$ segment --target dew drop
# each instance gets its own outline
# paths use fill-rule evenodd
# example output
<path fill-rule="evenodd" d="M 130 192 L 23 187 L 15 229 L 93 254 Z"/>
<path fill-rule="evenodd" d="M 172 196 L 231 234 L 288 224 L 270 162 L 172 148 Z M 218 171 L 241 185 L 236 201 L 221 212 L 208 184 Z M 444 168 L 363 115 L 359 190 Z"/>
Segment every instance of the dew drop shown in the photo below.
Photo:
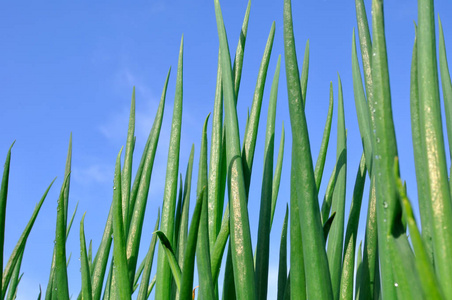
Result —
<path fill-rule="evenodd" d="M 382 221 L 387 222 L 387 220 L 385 219 Z"/>
<path fill-rule="evenodd" d="M 115 190 L 116 190 L 116 187 L 112 188 Z"/>
<path fill-rule="evenodd" d="M 394 286 L 397 287 L 398 287 L 398 283 L 394 283 Z"/>
<path fill-rule="evenodd" d="M 385 200 L 383 203 L 383 206 L 385 209 L 388 208 L 388 204 Z"/>
<path fill-rule="evenodd" d="M 380 143 L 380 139 L 378 138 L 376 138 L 376 142 L 379 143 Z"/>

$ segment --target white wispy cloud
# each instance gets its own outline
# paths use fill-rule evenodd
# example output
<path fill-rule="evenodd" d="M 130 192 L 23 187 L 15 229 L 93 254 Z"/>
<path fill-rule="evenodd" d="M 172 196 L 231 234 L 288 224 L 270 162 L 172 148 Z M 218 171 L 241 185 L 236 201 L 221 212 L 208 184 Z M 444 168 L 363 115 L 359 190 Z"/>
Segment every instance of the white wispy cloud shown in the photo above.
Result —
<path fill-rule="evenodd" d="M 113 169 L 113 165 L 103 164 L 94 164 L 84 168 L 73 168 L 72 175 L 74 179 L 78 182 L 83 184 L 94 183 L 105 183 L 111 181 L 111 175 L 114 171 Z"/>

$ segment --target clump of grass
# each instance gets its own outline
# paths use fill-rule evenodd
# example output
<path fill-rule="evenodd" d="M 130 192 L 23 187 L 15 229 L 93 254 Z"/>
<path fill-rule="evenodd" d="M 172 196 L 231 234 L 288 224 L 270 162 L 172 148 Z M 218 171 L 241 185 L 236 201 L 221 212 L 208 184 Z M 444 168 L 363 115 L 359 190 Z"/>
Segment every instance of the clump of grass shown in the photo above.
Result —
<path fill-rule="evenodd" d="M 298 65 L 290 0 L 284 0 L 284 48 L 286 79 L 292 132 L 290 201 L 286 209 L 280 244 L 277 299 L 452 299 L 452 261 L 448 254 L 452 246 L 452 208 L 441 117 L 434 20 L 432 0 L 418 0 L 419 18 L 413 52 L 411 76 L 411 117 L 421 223 L 418 227 L 400 174 L 391 100 L 382 0 L 372 0 L 372 40 L 363 0 L 355 0 L 362 68 L 361 72 L 355 34 L 352 38 L 352 70 L 355 102 L 363 150 L 355 181 L 349 216 L 346 223 L 345 207 L 347 176 L 347 138 L 341 80 L 338 76 L 338 105 L 336 162 L 324 195 L 319 195 L 331 129 L 334 100 L 331 83 L 329 108 L 317 164 L 313 164 L 305 110 L 309 65 L 309 43 L 307 43 L 302 66 Z M 80 244 L 82 285 L 78 299 L 132 299 L 148 299 L 155 286 L 155 299 L 191 299 L 195 298 L 194 275 L 196 257 L 199 282 L 199 299 L 206 299 L 240 299 L 266 299 L 268 294 L 269 244 L 282 170 L 285 137 L 283 126 L 276 166 L 274 162 L 275 122 L 281 60 L 279 56 L 271 87 L 265 143 L 258 146 L 256 140 L 267 74 L 275 33 L 275 23 L 272 24 L 259 71 L 251 110 L 248 117 L 244 138 L 240 139 L 237 105 L 250 10 L 249 2 L 233 64 L 219 1 L 214 0 L 219 42 L 217 83 L 211 124 L 210 163 L 207 159 L 209 144 L 207 134 L 209 115 L 203 124 L 195 207 L 190 221 L 189 212 L 194 152 L 193 146 L 185 175 L 178 178 L 183 99 L 183 37 L 180 47 L 164 196 L 147 254 L 142 262 L 138 262 L 143 223 L 157 145 L 161 129 L 170 71 L 166 78 L 159 107 L 134 179 L 132 173 L 135 139 L 135 90 L 132 94 L 130 117 L 123 164 L 121 149 L 116 157 L 112 203 L 100 245 L 93 258 L 91 245 L 86 247 L 83 215 L 80 225 Z M 66 242 L 75 214 L 68 220 L 68 210 L 71 170 L 72 142 L 71 137 L 63 183 L 58 200 L 54 252 L 45 299 L 69 299 Z M 1 298 L 14 299 L 21 278 L 20 269 L 27 238 L 53 181 L 43 195 L 1 274 Z M 252 248 L 248 203 L 256 147 L 263 147 L 264 156 L 257 244 Z M 439 61 L 449 145 L 452 145 L 452 87 L 447 61 L 443 29 L 439 20 Z M 11 147 L 7 155 L 0 191 L 0 265 L 3 269 L 3 252 L 6 208 L 11 152 Z M 356 238 L 367 175 L 370 180 L 364 246 L 360 243 L 356 252 Z M 221 263 L 225 261 L 224 284 L 220 291 L 219 276 Z M 152 268 L 158 241 L 157 271 L 152 279 Z M 287 233 L 290 233 L 290 263 L 287 263 Z"/>

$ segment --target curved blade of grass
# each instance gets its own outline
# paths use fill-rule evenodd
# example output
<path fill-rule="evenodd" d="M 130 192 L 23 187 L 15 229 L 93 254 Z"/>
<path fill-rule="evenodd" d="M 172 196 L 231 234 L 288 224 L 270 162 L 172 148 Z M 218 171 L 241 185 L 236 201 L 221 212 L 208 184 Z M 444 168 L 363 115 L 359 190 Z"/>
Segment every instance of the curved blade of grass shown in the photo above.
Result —
<path fill-rule="evenodd" d="M 398 299 L 426 299 L 423 294 L 420 288 L 420 279 L 415 268 L 414 261 L 414 255 L 412 251 L 406 234 L 392 235 L 388 236 L 389 244 L 390 254 L 393 261 L 399 260 L 400 262 L 398 266 L 393 266 L 394 285 L 396 289 Z"/>
<path fill-rule="evenodd" d="M 433 266 L 433 237 L 432 226 L 433 226 L 430 200 L 427 177 L 425 175 L 425 170 L 427 170 L 424 157 L 424 152 L 423 140 L 421 137 L 420 105 L 419 98 L 418 79 L 417 56 L 417 30 L 413 49 L 413 53 L 411 67 L 410 102 L 410 106 L 412 135 L 413 149 L 415 161 L 415 166 L 417 185 L 419 211 L 421 219 L 422 229 L 422 236 L 425 243 L 426 249 L 430 259 L 430 262 Z"/>
<path fill-rule="evenodd" d="M 116 293 L 120 299 L 131 299 L 131 287 L 129 283 L 127 262 L 126 249 L 126 239 L 124 229 L 122 209 L 121 186 L 121 159 L 122 147 L 116 159 L 115 173 L 113 197 L 113 233 L 114 239 L 113 243 L 114 267 L 114 279 L 117 283 L 114 286 Z"/>
<path fill-rule="evenodd" d="M 13 271 L 12 277 L 8 288 L 8 293 L 6 298 L 7 300 L 11 300 L 16 299 L 17 289 L 19 283 L 24 273 L 20 274 L 20 269 L 22 261 L 23 255 L 23 251 L 21 251 L 18 259 Z"/>
<path fill-rule="evenodd" d="M 338 95 L 337 144 L 337 150 L 336 154 L 337 162 L 336 169 L 338 173 L 336 183 L 333 192 L 332 211 L 336 212 L 335 221 L 332 223 L 329 236 L 327 248 L 327 253 L 334 297 L 336 300 L 339 296 L 342 267 L 343 241 L 344 237 L 345 202 L 346 190 L 347 158 L 346 133 L 345 125 L 344 108 L 342 86 L 340 77 L 338 74 L 338 86 L 339 88 Z"/>
<path fill-rule="evenodd" d="M 56 177 L 50 184 L 37 204 L 27 224 L 11 254 L 6 265 L 2 275 L 2 295 L 5 295 L 9 282 L 10 282 L 14 267 L 17 263 L 19 259 L 20 253 L 24 251 L 27 240 L 35 221 L 47 195 L 49 191 L 56 179 Z"/>
<path fill-rule="evenodd" d="M 183 37 L 182 37 L 180 46 L 176 86 L 176 92 L 174 102 L 173 117 L 171 129 L 170 143 L 168 151 L 167 170 L 166 175 L 162 214 L 161 231 L 165 233 L 169 240 L 173 240 L 174 228 L 174 217 L 176 201 L 178 168 L 179 164 L 180 138 L 182 114 L 183 80 Z M 158 257 L 156 287 L 156 292 L 155 297 L 162 300 L 169 299 L 170 295 L 171 279 L 171 272 L 161 243 L 159 246 Z"/>
<path fill-rule="evenodd" d="M 130 223 L 128 219 L 129 217 L 129 208 L 130 196 L 131 184 L 132 172 L 133 152 L 134 148 L 135 120 L 135 87 L 133 87 L 131 103 L 129 122 L 128 129 L 126 146 L 125 150 L 124 165 L 122 172 L 121 179 L 122 202 L 123 224 L 125 224 L 125 231 L 127 235 Z"/>
<path fill-rule="evenodd" d="M 185 257 L 182 276 L 181 280 L 180 297 L 181 300 L 191 300 L 193 287 L 194 268 L 195 260 L 195 256 L 198 234 L 204 195 L 204 189 L 201 194 L 198 195 L 195 207 L 193 214 L 189 232 L 187 241 L 187 245 L 186 250 L 184 255 Z"/>
<path fill-rule="evenodd" d="M 197 251 L 197 265 L 200 289 L 199 287 L 199 294 L 200 298 L 208 300 L 209 299 L 213 300 L 215 297 L 213 280 L 212 279 L 209 244 L 208 225 L 208 217 L 207 194 L 208 189 L 207 184 L 207 126 L 210 113 L 205 120 L 203 128 L 198 172 L 197 195 L 203 193 L 203 208 L 201 212 L 201 217 L 198 232 Z"/>
<path fill-rule="evenodd" d="M 274 143 L 276 110 L 281 58 L 279 55 L 275 72 L 271 89 L 270 100 L 267 117 L 267 122 L 264 155 L 264 167 L 261 191 L 261 202 L 259 216 L 258 236 L 256 250 L 255 279 L 257 295 L 258 299 L 267 299 L 268 279 L 269 256 L 272 204 L 272 193 L 273 171 Z"/>
<path fill-rule="evenodd" d="M 140 288 L 138 293 L 137 300 L 145 300 L 148 298 L 147 293 L 149 286 L 150 276 L 152 268 L 153 261 L 156 243 L 157 243 L 157 236 L 153 234 L 151 241 L 149 249 L 147 254 L 145 258 L 145 262 L 142 276 L 140 284 Z M 158 210 L 158 213 L 156 223 L 154 228 L 154 232 L 158 230 L 159 225 L 160 221 L 160 210 Z"/>
<path fill-rule="evenodd" d="M 178 290 L 180 290 L 181 285 L 181 270 L 178 263 L 177 262 L 174 251 L 169 240 L 165 234 L 162 231 L 158 230 L 154 232 L 157 236 L 158 237 L 163 248 L 168 261 L 168 263 L 171 269 L 172 274 Z"/>
<path fill-rule="evenodd" d="M 0 270 L 3 270 L 4 242 L 5 232 L 6 211 L 7 201 L 8 187 L 11 156 L 11 149 L 15 142 L 13 142 L 8 151 L 4 167 L 0 191 Z M 3 291 L 3 281 L 2 274 L 0 274 L 1 283 L 0 287 Z M 2 294 L 2 300 L 3 298 L 3 292 Z M 5 290 L 6 292 L 6 287 Z"/>
<path fill-rule="evenodd" d="M 366 90 L 367 100 L 371 106 L 372 105 L 373 93 L 372 87 L 373 83 L 372 74 L 372 44 L 366 11 L 365 6 L 363 0 L 355 0 L 357 23 L 361 53 L 364 75 L 364 79 Z M 371 110 L 372 123 L 373 125 L 374 120 L 372 111 Z"/>
<path fill-rule="evenodd" d="M 271 213 L 270 230 L 272 227 L 277 200 L 278 196 L 281 178 L 282 166 L 284 154 L 285 135 L 284 122 L 282 124 L 280 143 L 275 171 L 273 176 L 272 189 L 272 196 Z"/>
<path fill-rule="evenodd" d="M 155 274 L 149 285 L 147 293 L 147 298 L 145 299 L 148 299 L 155 285 L 156 280 L 156 276 Z"/>
<path fill-rule="evenodd" d="M 335 218 L 336 214 L 336 212 L 333 212 L 329 218 L 327 219 L 323 225 L 323 233 L 325 241 L 327 240 L 331 227 L 332 224 Z"/>
<path fill-rule="evenodd" d="M 110 298 L 110 293 L 112 285 L 113 277 L 113 258 L 112 258 L 110 263 L 110 267 L 109 272 L 107 276 L 107 279 L 103 296 L 102 300 L 109 300 Z"/>
<path fill-rule="evenodd" d="M 355 261 L 356 239 L 358 230 L 359 220 L 366 175 L 366 160 L 364 152 L 363 154 L 358 169 L 353 194 L 345 237 L 343 265 L 340 284 L 340 299 L 353 299 L 353 283 L 355 267 Z"/>
<path fill-rule="evenodd" d="M 449 256 L 449 252 L 452 247 L 452 233 L 449 229 L 452 225 L 452 207 L 449 186 L 442 129 L 437 68 L 433 0 L 418 0 L 418 18 L 419 22 L 418 31 L 417 56 L 419 98 L 420 104 L 421 137 L 423 141 L 424 158 L 427 169 L 425 176 L 427 177 L 432 209 L 433 233 L 433 247 L 435 270 L 445 297 L 452 298 L 452 286 L 448 283 L 452 282 L 452 261 Z"/>
<path fill-rule="evenodd" d="M 209 237 L 210 249 L 213 250 L 217 236 L 220 229 L 221 219 L 221 212 L 223 208 L 220 210 L 219 206 L 224 204 L 220 199 L 220 187 L 221 171 L 222 135 L 223 127 L 222 123 L 223 113 L 223 100 L 221 74 L 221 55 L 219 50 L 215 97 L 212 125 L 211 145 L 210 156 L 208 186 L 209 186 L 208 193 L 208 199 Z"/>
<path fill-rule="evenodd" d="M 415 220 L 412 208 L 404 187 L 400 178 L 396 177 L 397 182 L 396 183 L 399 197 L 409 229 L 411 240 L 415 254 L 415 261 L 418 274 L 422 274 L 422 277 L 419 283 L 422 288 L 425 299 L 443 299 L 444 297 L 439 287 L 438 280 L 432 265 L 425 246 Z M 398 166 L 398 162 L 395 162 L 395 173 L 399 175 Z"/>
<path fill-rule="evenodd" d="M 305 48 L 305 50 L 303 62 L 301 75 L 300 80 L 301 89 L 303 102 L 303 106 L 304 108 L 306 104 L 307 84 L 308 80 L 309 62 L 309 40 L 307 40 Z"/>
<path fill-rule="evenodd" d="M 177 200 L 178 198 L 177 203 L 175 211 L 175 217 L 174 234 L 174 238 L 172 242 L 175 246 L 175 252 L 177 258 L 178 248 L 178 242 L 180 227 L 180 223 L 182 215 L 183 189 L 183 180 L 181 172 L 179 175 L 179 190 Z"/>
<path fill-rule="evenodd" d="M 65 179 L 71 172 L 72 150 L 72 133 L 70 133 L 70 136 L 68 150 L 65 168 Z M 65 188 L 64 195 L 64 222 L 65 228 L 67 227 L 67 223 L 68 205 L 69 196 L 70 184 L 70 175 L 69 177 L 68 182 Z"/>
<path fill-rule="evenodd" d="M 299 214 L 299 207 L 295 197 L 292 197 L 292 191 L 291 189 L 290 208 L 290 271 L 292 279 L 292 287 L 289 292 L 290 298 L 295 299 L 306 299 L 306 280 L 304 258 L 302 249 L 303 249 L 302 233 L 301 231 Z M 291 179 L 294 175 L 292 172 Z"/>
<path fill-rule="evenodd" d="M 359 299 L 361 300 L 374 298 L 375 292 L 381 288 L 377 282 L 378 278 L 377 273 L 379 268 L 378 257 L 378 232 L 377 228 L 376 187 L 375 185 L 376 179 L 375 173 L 371 177 L 369 195 L 367 220 L 366 225 L 365 239 L 364 248 L 362 268 L 362 276 L 360 282 L 360 288 Z"/>
<path fill-rule="evenodd" d="M 287 230 L 288 218 L 289 208 L 286 204 L 286 210 L 284 219 L 283 224 L 280 245 L 279 259 L 278 276 L 278 281 L 277 300 L 284 300 L 284 291 L 286 286 L 287 280 Z"/>
<path fill-rule="evenodd" d="M 373 109 L 369 106 L 371 110 L 375 110 L 375 134 L 373 142 L 373 146 L 375 158 L 373 167 L 376 174 L 377 220 L 378 236 L 378 243 L 380 258 L 380 266 L 382 290 L 382 296 L 386 299 L 396 299 L 396 290 L 394 284 L 394 278 L 392 272 L 393 266 L 397 266 L 398 262 L 391 259 L 390 251 L 388 241 L 389 228 L 393 226 L 397 214 L 400 210 L 400 206 L 397 200 L 392 168 L 394 159 L 397 155 L 397 147 L 393 121 L 391 100 L 384 25 L 383 3 L 382 0 L 377 0 L 372 2 L 373 47 L 372 50 Z"/>
<path fill-rule="evenodd" d="M 132 285 L 134 277 L 138 254 L 145 211 L 149 190 L 150 182 L 154 161 L 157 146 L 159 138 L 163 115 L 167 88 L 170 72 L 169 71 L 165 81 L 160 102 L 149 137 L 149 143 L 139 185 L 135 203 L 133 209 L 130 228 L 128 233 L 127 242 L 127 258 L 129 270 L 129 279 L 130 285 Z M 175 180 L 177 186 L 177 169 Z M 174 208 L 172 215 L 174 219 Z"/>
<path fill-rule="evenodd" d="M 323 135 L 321 144 L 317 161 L 315 167 L 314 173 L 317 190 L 318 192 L 319 190 L 322 179 L 327 152 L 329 141 L 331 129 L 332 120 L 334 103 L 333 90 L 333 86 L 331 81 L 330 84 L 330 91 L 329 106 Z"/>
<path fill-rule="evenodd" d="M 187 167 L 185 179 L 185 183 L 183 195 L 183 203 L 181 221 L 181 227 L 179 233 L 177 252 L 176 255 L 178 259 L 179 266 L 183 266 L 185 257 L 184 258 L 187 241 L 188 230 L 189 212 L 190 197 L 192 176 L 193 165 L 194 155 L 194 144 L 192 146 Z"/>
<path fill-rule="evenodd" d="M 449 152 L 450 158 L 452 155 L 452 94 L 452 85 L 448 65 L 444 35 L 441 21 L 438 15 L 439 31 L 439 64 L 441 75 L 441 79 L 446 119 L 448 137 L 449 145 Z"/>
<path fill-rule="evenodd" d="M 78 208 L 78 202 L 77 202 L 73 213 L 71 218 L 67 226 L 66 233 L 66 239 L 68 238 L 73 222 L 74 219 Z"/>
<path fill-rule="evenodd" d="M 358 120 L 364 152 L 366 159 L 366 167 L 370 175 L 372 170 L 372 133 L 370 127 L 371 123 L 369 113 L 369 108 L 364 92 L 359 65 L 357 54 L 355 32 L 353 31 L 352 58 L 353 89 L 354 91 L 355 104 Z"/>
<path fill-rule="evenodd" d="M 355 295 L 354 299 L 359 299 L 361 285 L 362 279 L 362 270 L 363 266 L 362 253 L 362 241 L 361 241 L 358 248 L 357 258 L 355 270 L 356 275 L 355 288 Z"/>
<path fill-rule="evenodd" d="M 241 29 L 239 41 L 236 50 L 234 62 L 233 66 L 232 75 L 234 79 L 234 94 L 238 96 L 240 84 L 242 71 L 243 62 L 245 46 L 249 19 L 251 4 L 251 0 L 249 0 L 247 6 L 243 22 Z M 235 100 L 235 104 L 237 104 L 237 97 Z"/>
<path fill-rule="evenodd" d="M 336 163 L 330 176 L 327 186 L 322 204 L 321 211 L 321 220 L 322 224 L 325 224 L 329 217 L 331 208 L 333 194 L 334 188 L 335 187 L 338 175 L 337 164 L 338 166 L 338 161 L 336 161 Z"/>
<path fill-rule="evenodd" d="M 55 250 L 55 258 L 54 277 L 54 281 L 52 289 L 54 289 L 52 295 L 54 295 L 59 299 L 69 299 L 68 280 L 67 276 L 66 259 L 66 229 L 64 215 L 65 210 L 64 206 L 65 192 L 67 190 L 66 186 L 69 182 L 70 172 L 66 177 L 64 182 L 58 199 L 57 218 L 56 227 Z"/>
<path fill-rule="evenodd" d="M 91 274 L 90 276 L 89 263 L 86 247 L 84 227 L 84 220 L 86 212 L 82 217 L 80 224 L 80 245 L 81 265 L 82 287 L 81 289 L 82 299 L 87 300 L 92 299 Z"/>
<path fill-rule="evenodd" d="M 292 133 L 291 201 L 297 201 L 299 208 L 299 217 L 302 237 L 307 289 L 307 298 L 312 299 L 333 299 L 333 294 L 329 272 L 321 221 L 311 153 L 305 114 L 302 104 L 303 100 L 301 92 L 293 31 L 291 0 L 284 0 L 284 41 L 287 85 Z M 295 266 L 291 265 L 291 270 Z"/>
<path fill-rule="evenodd" d="M 269 62 L 272 50 L 275 32 L 275 22 L 273 22 L 270 31 L 267 41 L 260 67 L 254 94 L 248 125 L 244 137 L 244 145 L 242 151 L 243 170 L 246 190 L 246 195 L 248 195 L 253 163 L 259 122 L 261 109 L 264 90 L 267 74 Z"/>
<path fill-rule="evenodd" d="M 92 298 L 96 300 L 100 299 L 102 290 L 102 286 L 104 281 L 105 273 L 108 261 L 112 240 L 113 229 L 112 225 L 113 219 L 113 204 L 112 202 L 108 216 L 103 235 L 98 250 L 94 259 L 91 275 L 92 279 L 91 286 L 92 284 Z"/>
<path fill-rule="evenodd" d="M 230 231 L 229 230 L 229 203 L 226 208 L 220 230 L 218 234 L 217 239 L 213 248 L 211 252 L 211 259 L 212 277 L 214 282 L 218 281 L 218 277 L 225 248 L 229 235 Z"/>
<path fill-rule="evenodd" d="M 252 249 L 248 216 L 246 191 L 243 168 L 240 149 L 240 142 L 236 109 L 234 100 L 235 98 L 232 80 L 230 57 L 225 29 L 219 1 L 215 0 L 215 8 L 218 32 L 220 42 L 222 61 L 222 75 L 224 87 L 226 140 L 227 163 L 229 178 L 228 185 L 229 189 L 230 209 L 230 219 L 232 259 L 235 283 L 235 289 L 238 299 L 255 299 L 255 290 L 249 286 L 254 286 L 254 270 Z"/>

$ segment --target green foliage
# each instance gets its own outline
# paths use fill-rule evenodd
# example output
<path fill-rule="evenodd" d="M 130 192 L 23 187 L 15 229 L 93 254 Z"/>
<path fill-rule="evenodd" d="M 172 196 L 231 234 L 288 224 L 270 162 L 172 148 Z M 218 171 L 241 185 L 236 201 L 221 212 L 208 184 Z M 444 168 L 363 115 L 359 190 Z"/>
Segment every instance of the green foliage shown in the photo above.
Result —
<path fill-rule="evenodd" d="M 307 41 L 300 74 L 296 50 L 291 1 L 284 0 L 284 59 L 292 135 L 290 192 L 280 239 L 277 299 L 452 299 L 452 260 L 449 253 L 452 246 L 452 205 L 441 112 L 438 67 L 439 62 L 449 148 L 452 143 L 452 88 L 442 25 L 439 20 L 439 60 L 436 53 L 435 25 L 433 0 L 419 0 L 419 15 L 412 60 L 410 97 L 412 134 L 421 224 L 417 224 L 400 174 L 392 108 L 382 0 L 372 0 L 372 40 L 364 0 L 355 0 L 360 56 L 354 31 L 352 38 L 352 74 L 355 106 L 362 142 L 362 154 L 355 181 L 348 218 L 345 224 L 347 175 L 347 136 L 344 106 L 352 101 L 343 97 L 341 81 L 338 77 L 337 130 L 335 164 L 324 193 L 320 193 L 331 130 L 334 102 L 332 82 L 330 86 L 329 108 L 320 149 L 314 168 L 305 108 L 306 104 L 310 49 Z M 132 93 L 131 107 L 123 165 L 120 151 L 116 159 L 112 203 L 100 244 L 93 257 L 92 242 L 87 250 L 83 216 L 80 223 L 80 256 L 82 285 L 78 299 L 148 299 L 155 285 L 155 299 L 194 299 L 195 260 L 197 265 L 199 299 L 232 299 L 266 299 L 269 287 L 270 239 L 283 167 L 285 135 L 283 126 L 275 165 L 276 112 L 281 62 L 279 55 L 271 87 L 264 145 L 256 143 L 268 70 L 277 26 L 272 23 L 259 70 L 252 105 L 241 141 L 237 105 L 251 3 L 247 7 L 233 64 L 231 59 L 225 26 L 219 1 L 214 0 L 219 42 L 218 66 L 210 145 L 207 138 L 209 115 L 202 129 L 195 207 L 190 217 L 194 146 L 191 150 L 185 176 L 178 178 L 181 133 L 183 88 L 183 37 L 180 46 L 173 115 L 161 216 L 159 210 L 153 236 L 144 259 L 139 263 L 138 256 L 153 166 L 160 134 L 170 72 L 166 77 L 160 103 L 134 178 L 132 172 L 135 144 L 135 88 Z M 54 250 L 45 299 L 70 299 L 67 270 L 66 243 L 77 208 L 69 220 L 68 213 L 72 155 L 71 136 L 63 181 L 58 200 Z M 0 275 L 1 299 L 15 299 L 22 276 L 20 270 L 28 237 L 52 182 L 37 205 L 26 227 Z M 250 227 L 248 202 L 254 158 L 257 149 L 264 154 L 258 229 Z M 12 145 L 7 154 L 0 191 L 0 265 L 3 269 L 6 209 Z M 365 239 L 356 247 L 361 208 L 364 196 L 368 197 Z M 218 283 L 222 262 L 225 266 L 223 291 Z M 253 230 L 257 231 L 257 243 L 253 250 L 251 240 Z M 157 244 L 158 250 L 156 273 L 152 270 Z M 369 194 L 365 195 L 366 173 L 370 182 Z"/>

